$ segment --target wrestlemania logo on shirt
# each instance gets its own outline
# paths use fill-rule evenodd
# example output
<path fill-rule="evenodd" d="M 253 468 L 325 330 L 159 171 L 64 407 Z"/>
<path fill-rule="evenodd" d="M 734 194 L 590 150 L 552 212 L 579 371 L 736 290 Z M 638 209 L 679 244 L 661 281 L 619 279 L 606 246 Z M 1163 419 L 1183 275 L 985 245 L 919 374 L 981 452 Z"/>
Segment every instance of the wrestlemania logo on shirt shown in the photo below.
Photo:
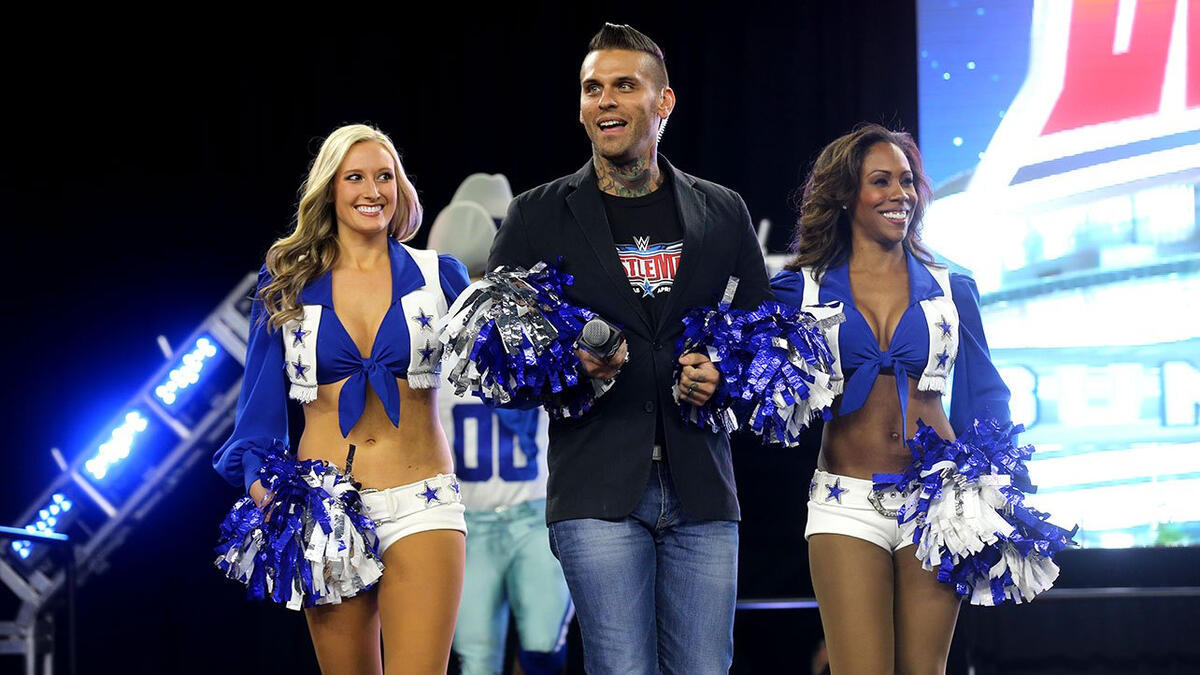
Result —
<path fill-rule="evenodd" d="M 683 245 L 683 240 L 666 243 L 651 243 L 648 237 L 634 237 L 634 244 L 617 244 L 616 249 L 622 265 L 634 291 L 642 297 L 652 297 L 661 293 L 670 293 L 679 263 Z"/>

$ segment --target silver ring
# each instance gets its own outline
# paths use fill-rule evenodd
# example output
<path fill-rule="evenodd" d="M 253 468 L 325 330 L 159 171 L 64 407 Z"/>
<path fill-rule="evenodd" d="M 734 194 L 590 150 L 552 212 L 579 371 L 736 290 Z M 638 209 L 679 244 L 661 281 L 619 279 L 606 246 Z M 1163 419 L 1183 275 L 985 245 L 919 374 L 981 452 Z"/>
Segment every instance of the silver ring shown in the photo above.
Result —
<path fill-rule="evenodd" d="M 697 386 L 697 382 L 693 382 L 689 387 L 687 390 L 686 395 L 689 399 L 691 397 L 694 391 Z"/>

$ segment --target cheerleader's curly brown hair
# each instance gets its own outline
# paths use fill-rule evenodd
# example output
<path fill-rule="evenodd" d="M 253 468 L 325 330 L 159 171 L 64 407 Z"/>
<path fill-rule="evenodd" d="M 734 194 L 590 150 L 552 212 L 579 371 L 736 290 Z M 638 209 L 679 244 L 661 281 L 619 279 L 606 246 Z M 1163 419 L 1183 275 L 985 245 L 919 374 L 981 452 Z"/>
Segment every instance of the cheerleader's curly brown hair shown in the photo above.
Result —
<path fill-rule="evenodd" d="M 794 255 L 785 267 L 796 272 L 809 266 L 818 280 L 826 270 L 847 260 L 851 251 L 851 214 L 859 193 L 862 165 L 871 147 L 878 142 L 892 143 L 907 156 L 919 198 L 913 208 L 913 218 L 903 241 L 904 246 L 925 264 L 937 265 L 932 254 L 921 242 L 920 233 L 926 207 L 932 200 L 932 191 L 924 171 L 920 152 L 910 134 L 900 131 L 893 131 L 877 124 L 862 124 L 825 146 L 815 160 L 804 185 L 799 209 L 800 213 L 791 249 Z"/>

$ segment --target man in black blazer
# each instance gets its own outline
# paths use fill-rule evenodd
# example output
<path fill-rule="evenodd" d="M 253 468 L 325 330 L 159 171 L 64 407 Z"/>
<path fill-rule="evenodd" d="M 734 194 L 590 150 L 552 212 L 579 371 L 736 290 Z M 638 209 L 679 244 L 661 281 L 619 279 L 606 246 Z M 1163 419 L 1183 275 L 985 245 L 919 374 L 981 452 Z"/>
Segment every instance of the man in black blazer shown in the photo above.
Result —
<path fill-rule="evenodd" d="M 657 141 L 675 103 L 660 49 L 649 38 L 630 27 L 607 24 L 592 40 L 581 70 L 580 119 L 592 143 L 593 156 L 579 171 L 520 195 L 511 204 L 492 249 L 489 267 L 555 262 L 575 280 L 565 291 L 569 300 L 624 328 L 626 344 L 607 362 L 580 351 L 589 376 L 616 380 L 584 417 L 551 422 L 547 514 L 552 548 L 561 562 L 578 611 L 588 673 L 726 673 L 731 665 L 739 510 L 727 436 L 683 422 L 674 398 L 702 405 L 719 387 L 720 374 L 703 354 L 685 355 L 679 385 L 674 385 L 675 351 L 686 309 L 717 304 L 730 276 L 740 278 L 734 306 L 751 307 L 770 297 L 762 255 L 746 208 L 738 193 L 679 171 L 657 154 Z"/>

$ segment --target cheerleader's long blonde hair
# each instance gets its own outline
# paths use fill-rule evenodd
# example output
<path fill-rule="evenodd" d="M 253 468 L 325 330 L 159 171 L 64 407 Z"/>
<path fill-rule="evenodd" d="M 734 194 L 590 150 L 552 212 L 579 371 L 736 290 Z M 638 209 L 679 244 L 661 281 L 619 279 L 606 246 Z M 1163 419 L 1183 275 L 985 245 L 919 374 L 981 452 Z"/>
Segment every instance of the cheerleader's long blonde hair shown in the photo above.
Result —
<path fill-rule="evenodd" d="M 393 218 L 388 225 L 388 236 L 404 242 L 415 235 L 421 223 L 422 211 L 415 188 L 406 174 L 392 140 L 380 130 L 366 125 L 354 124 L 338 128 L 326 138 L 311 165 L 307 179 L 303 183 L 293 231 L 273 244 L 266 254 L 266 266 L 272 280 L 259 290 L 258 299 L 262 301 L 271 328 L 277 329 L 303 313 L 298 297 L 304 287 L 331 269 L 338 256 L 337 226 L 333 201 L 333 183 L 338 170 L 353 145 L 364 142 L 378 142 L 394 160 L 399 199 Z"/>

